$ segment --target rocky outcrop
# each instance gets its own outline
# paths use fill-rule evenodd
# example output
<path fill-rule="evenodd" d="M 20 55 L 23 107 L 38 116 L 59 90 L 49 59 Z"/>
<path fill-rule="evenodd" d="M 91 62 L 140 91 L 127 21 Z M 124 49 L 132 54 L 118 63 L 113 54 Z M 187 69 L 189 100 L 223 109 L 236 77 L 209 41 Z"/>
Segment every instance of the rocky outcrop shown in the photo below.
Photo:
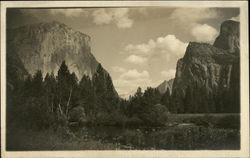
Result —
<path fill-rule="evenodd" d="M 230 53 L 239 52 L 240 45 L 239 38 L 240 31 L 239 30 L 239 26 L 240 28 L 239 22 L 234 21 L 230 20 L 226 20 L 228 21 L 223 22 L 220 29 L 220 34 L 216 39 L 214 43 L 214 45 L 215 47 L 223 49 L 229 51 Z"/>
<path fill-rule="evenodd" d="M 50 73 L 52 72 L 56 74 L 62 61 L 65 60 L 71 72 L 75 72 L 78 78 L 81 78 L 84 74 L 92 77 L 96 70 L 98 63 L 94 56 L 91 54 L 90 41 L 90 37 L 87 35 L 80 32 L 75 31 L 64 24 L 55 21 L 48 23 L 42 23 L 20 27 L 21 28 L 11 29 L 7 31 L 7 40 L 8 46 L 7 50 L 10 49 L 17 53 L 17 54 L 23 63 L 25 68 L 30 74 L 34 74 L 38 70 L 42 70 L 43 74 Z"/>
<path fill-rule="evenodd" d="M 240 51 L 239 42 L 239 23 L 232 21 L 225 21 L 221 26 L 220 34 L 215 41 L 213 46 L 209 44 L 204 43 L 200 43 L 190 42 L 186 50 L 184 57 L 178 61 L 176 70 L 176 74 L 175 79 L 173 85 L 173 93 L 177 96 L 185 98 L 187 89 L 193 89 L 190 91 L 195 91 L 201 89 L 207 95 L 211 94 L 214 96 L 218 94 L 218 91 L 226 91 L 230 93 L 230 91 L 234 91 L 234 95 L 239 96 L 239 49 Z M 239 107 L 239 102 L 234 105 Z M 234 89 L 238 89 L 238 93 L 237 90 Z M 203 101 L 206 102 L 206 100 Z"/>
<path fill-rule="evenodd" d="M 173 88 L 174 90 L 179 89 L 184 93 L 188 85 L 197 84 L 204 87 L 209 93 L 214 89 L 218 88 L 220 86 L 226 87 L 230 88 L 230 79 L 232 67 L 233 63 L 237 62 L 239 57 L 235 54 L 230 54 L 226 51 L 212 46 L 208 44 L 202 43 L 195 43 L 191 42 L 188 46 L 184 57 L 178 61 L 177 65 L 177 69 L 174 83 Z"/>
<path fill-rule="evenodd" d="M 11 49 L 8 51 L 12 52 L 9 54 L 7 53 L 7 72 L 7 85 L 11 90 L 15 88 L 19 88 L 20 81 L 24 81 L 24 80 L 28 75 L 28 73 L 23 64 L 21 60 L 17 54 Z"/>
<path fill-rule="evenodd" d="M 164 94 L 167 90 L 168 88 L 170 92 L 171 95 L 172 91 L 172 87 L 174 80 L 175 79 L 171 79 L 167 81 L 166 79 L 164 82 L 163 82 L 158 86 L 157 87 L 158 91 L 162 94 Z"/>
<path fill-rule="evenodd" d="M 91 79 L 96 75 L 103 80 L 103 84 L 106 84 L 106 79 L 110 82 L 108 84 L 103 86 L 110 86 L 110 91 L 114 96 L 119 97 L 113 85 L 112 80 L 108 72 L 103 68 L 101 74 L 98 73 L 100 63 L 94 57 L 91 52 L 90 43 L 90 37 L 87 35 L 80 32 L 75 31 L 64 24 L 55 21 L 48 23 L 42 23 L 31 25 L 24 26 L 19 28 L 13 29 L 8 30 L 7 35 L 7 54 L 8 58 L 7 65 L 8 73 L 15 71 L 18 76 L 23 77 L 29 74 L 34 75 L 37 70 L 41 70 L 45 78 L 46 73 L 51 73 L 53 72 L 56 76 L 60 66 L 64 60 L 70 72 L 74 72 L 80 81 L 83 76 L 87 76 Z M 9 79 L 12 80 L 16 78 L 9 75 Z"/>

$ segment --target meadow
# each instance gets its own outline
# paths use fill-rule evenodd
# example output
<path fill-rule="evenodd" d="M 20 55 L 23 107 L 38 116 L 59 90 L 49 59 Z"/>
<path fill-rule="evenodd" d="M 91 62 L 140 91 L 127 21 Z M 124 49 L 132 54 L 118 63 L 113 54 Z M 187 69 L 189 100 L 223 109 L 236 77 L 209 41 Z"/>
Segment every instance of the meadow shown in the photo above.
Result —
<path fill-rule="evenodd" d="M 55 129 L 50 128 L 42 131 L 26 130 L 19 128 L 14 130 L 10 133 L 7 132 L 7 150 L 13 151 L 38 150 L 137 150 L 135 149 L 144 150 L 200 150 L 204 149 L 209 150 L 220 150 L 227 149 L 236 150 L 240 149 L 240 115 L 238 114 L 170 114 L 167 122 L 165 126 L 159 127 L 133 126 L 129 127 L 115 126 L 91 126 L 75 127 L 70 129 L 65 127 L 62 127 Z"/>

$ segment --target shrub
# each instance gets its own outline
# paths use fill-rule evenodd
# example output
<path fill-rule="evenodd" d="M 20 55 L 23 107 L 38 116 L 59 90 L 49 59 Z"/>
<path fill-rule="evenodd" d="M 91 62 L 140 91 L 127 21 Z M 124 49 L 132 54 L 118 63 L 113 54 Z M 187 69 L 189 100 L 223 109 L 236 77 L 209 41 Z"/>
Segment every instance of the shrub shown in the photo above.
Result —
<path fill-rule="evenodd" d="M 82 122 L 84 123 L 86 119 L 86 117 L 85 112 L 83 107 L 79 106 L 76 107 L 70 110 L 69 115 L 69 121 L 76 122 L 80 122 L 78 123 Z"/>
<path fill-rule="evenodd" d="M 168 118 L 169 112 L 166 107 L 166 106 L 159 104 L 155 104 L 157 105 L 149 106 L 143 110 L 143 112 L 139 114 L 139 118 L 142 119 L 145 125 L 154 126 L 160 126 L 165 125 L 165 122 L 166 124 Z"/>
<path fill-rule="evenodd" d="M 240 118 L 239 116 L 229 115 L 227 116 L 225 116 L 219 119 L 218 120 L 215 124 L 215 126 L 219 128 L 232 129 L 240 129 Z"/>
<path fill-rule="evenodd" d="M 143 124 L 143 121 L 136 116 L 132 116 L 132 117 L 126 119 L 126 120 L 125 124 L 129 126 L 138 126 Z"/>

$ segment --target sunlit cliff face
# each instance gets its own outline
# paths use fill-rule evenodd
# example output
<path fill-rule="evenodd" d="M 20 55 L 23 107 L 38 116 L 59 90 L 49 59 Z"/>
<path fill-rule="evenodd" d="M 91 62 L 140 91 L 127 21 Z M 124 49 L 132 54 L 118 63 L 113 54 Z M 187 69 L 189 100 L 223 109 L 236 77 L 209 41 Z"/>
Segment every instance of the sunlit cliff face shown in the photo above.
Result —
<path fill-rule="evenodd" d="M 18 55 L 23 63 L 25 68 L 30 74 L 34 74 L 38 70 L 42 70 L 44 77 L 48 73 L 52 73 L 56 74 L 63 60 L 65 60 L 71 72 L 75 72 L 79 80 L 84 74 L 90 77 L 95 73 L 98 63 L 94 56 L 91 54 L 90 41 L 90 37 L 80 32 L 75 31 L 65 25 L 61 23 L 55 22 L 51 22 L 49 23 L 43 23 L 32 25 L 22 27 L 8 30 L 7 38 L 8 42 L 9 49 L 14 50 Z"/>

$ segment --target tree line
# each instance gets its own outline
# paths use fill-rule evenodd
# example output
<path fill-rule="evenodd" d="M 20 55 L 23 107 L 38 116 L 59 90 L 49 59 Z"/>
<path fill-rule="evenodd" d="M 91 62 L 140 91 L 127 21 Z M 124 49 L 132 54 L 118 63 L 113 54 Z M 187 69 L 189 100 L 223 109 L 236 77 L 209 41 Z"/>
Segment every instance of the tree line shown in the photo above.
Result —
<path fill-rule="evenodd" d="M 232 110 L 228 112 L 237 112 L 235 109 L 226 107 L 230 105 L 227 98 L 229 96 L 228 91 L 220 91 L 216 94 L 207 93 L 204 89 L 197 86 L 187 87 L 185 95 L 181 95 L 177 93 L 170 94 L 169 88 L 163 95 L 156 89 L 149 87 L 144 91 L 139 87 L 134 95 L 130 96 L 129 99 L 123 99 L 118 96 L 113 86 L 111 77 L 102 67 L 99 63 L 96 72 L 91 78 L 85 75 L 79 81 L 74 72 L 70 72 L 64 60 L 58 71 L 56 76 L 52 73 L 47 73 L 44 79 L 41 71 L 39 69 L 32 77 L 29 73 L 24 80 L 10 78 L 18 74 L 12 76 L 8 75 L 7 80 L 13 80 L 16 82 L 8 83 L 7 88 L 7 124 L 17 124 L 24 127 L 30 128 L 42 128 L 55 127 L 59 125 L 68 125 L 72 122 L 76 122 L 85 125 L 132 125 L 140 125 L 155 126 L 164 125 L 168 118 L 168 113 L 203 113 L 226 112 L 226 109 Z"/>

